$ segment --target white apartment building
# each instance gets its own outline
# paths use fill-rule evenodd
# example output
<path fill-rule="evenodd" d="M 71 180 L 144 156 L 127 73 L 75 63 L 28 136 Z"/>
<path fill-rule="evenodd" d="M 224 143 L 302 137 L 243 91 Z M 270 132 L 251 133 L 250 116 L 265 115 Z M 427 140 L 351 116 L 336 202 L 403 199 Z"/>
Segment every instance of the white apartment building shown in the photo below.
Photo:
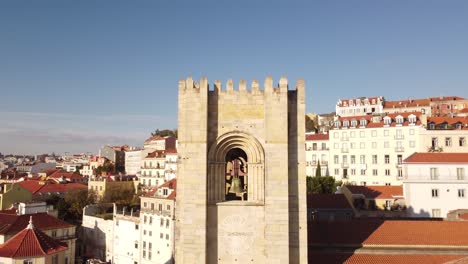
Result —
<path fill-rule="evenodd" d="M 468 128 L 468 117 L 456 117 L 452 118 L 448 117 L 428 117 L 427 120 L 426 129 L 421 131 L 421 143 L 418 152 L 467 152 Z"/>
<path fill-rule="evenodd" d="M 329 134 L 307 134 L 306 137 L 305 147 L 306 149 L 306 176 L 312 176 L 310 177 L 316 176 L 316 172 L 318 164 L 320 164 L 321 174 L 323 176 L 329 175 L 328 165 L 329 157 Z"/>
<path fill-rule="evenodd" d="M 140 248 L 141 264 L 164 263 L 173 263 L 175 228 L 175 208 L 176 186 L 177 180 L 173 179 L 156 188 L 152 188 L 146 194 L 141 197 L 141 206 L 140 219 L 141 231 Z"/>
<path fill-rule="evenodd" d="M 141 244 L 140 243 L 140 219 L 138 215 L 134 216 L 132 212 L 126 212 L 124 211 L 120 213 L 114 212 L 113 229 L 113 234 L 111 259 L 111 263 L 115 264 L 140 263 L 140 256 L 139 252 Z"/>
<path fill-rule="evenodd" d="M 351 99 L 341 99 L 337 102 L 336 107 L 336 115 L 342 117 L 360 116 L 368 114 L 379 114 L 383 113 L 384 103 L 384 98 L 381 96 L 377 97 L 369 97 L 371 98 L 363 97 Z"/>
<path fill-rule="evenodd" d="M 166 154 L 164 150 L 157 150 L 150 153 L 142 160 L 141 167 L 140 184 L 150 187 L 153 186 L 158 186 L 165 182 L 165 168 Z"/>
<path fill-rule="evenodd" d="M 427 99 L 413 99 L 411 98 L 407 100 L 387 101 L 385 101 L 384 106 L 383 112 L 391 114 L 397 113 L 416 112 L 420 112 L 428 116 L 431 116 L 432 112 L 431 110 L 430 99 L 426 98 Z"/>
<path fill-rule="evenodd" d="M 133 150 L 129 150 L 125 151 L 125 166 L 126 174 L 129 175 L 139 175 L 141 174 L 142 164 L 142 160 L 150 153 L 154 151 L 154 149 L 135 149 Z"/>
<path fill-rule="evenodd" d="M 169 181 L 176 178 L 177 176 L 177 165 L 178 155 L 176 150 L 174 149 L 170 149 L 166 150 L 165 170 L 165 180 L 168 181 Z"/>
<path fill-rule="evenodd" d="M 353 184 L 360 185 L 401 185 L 403 177 L 402 168 L 402 161 L 407 157 L 418 150 L 420 129 L 422 129 L 420 118 L 420 113 L 403 113 L 399 114 L 390 114 L 385 116 L 377 115 L 371 116 L 371 115 L 351 117 L 342 117 L 335 121 L 334 127 L 329 134 L 329 148 L 330 150 L 328 167 L 332 176 L 339 180 Z"/>
<path fill-rule="evenodd" d="M 446 217 L 451 210 L 468 208 L 468 180 L 467 176 L 468 166 L 468 152 L 463 153 L 415 153 L 404 160 L 404 194 L 408 207 L 407 212 L 409 216 L 422 217 Z"/>
<path fill-rule="evenodd" d="M 144 148 L 147 149 L 161 150 L 172 149 L 176 149 L 176 137 L 170 136 L 163 137 L 159 136 L 155 136 L 148 138 L 144 143 Z"/>

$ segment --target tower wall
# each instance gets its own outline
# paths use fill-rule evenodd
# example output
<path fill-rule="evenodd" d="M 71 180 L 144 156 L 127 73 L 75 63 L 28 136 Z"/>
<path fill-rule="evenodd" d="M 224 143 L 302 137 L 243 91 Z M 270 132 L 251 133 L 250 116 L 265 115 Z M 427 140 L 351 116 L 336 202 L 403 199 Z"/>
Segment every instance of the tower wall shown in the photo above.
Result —
<path fill-rule="evenodd" d="M 237 90 L 231 80 L 227 82 L 224 90 L 218 80 L 211 91 L 208 87 L 206 79 L 202 79 L 199 84 L 194 84 L 190 78 L 179 82 L 179 169 L 177 196 L 177 214 L 176 259 L 177 263 L 307 263 L 307 234 L 305 201 L 304 132 L 304 122 L 305 110 L 303 81 L 299 81 L 296 90 L 288 91 L 288 82 L 283 76 L 275 88 L 271 77 L 267 77 L 261 90 L 257 81 L 253 81 L 249 90 L 244 80 L 240 80 Z M 230 147 L 239 147 L 247 153 L 249 174 L 247 201 L 224 201 L 224 166 L 223 162 L 225 150 Z"/>

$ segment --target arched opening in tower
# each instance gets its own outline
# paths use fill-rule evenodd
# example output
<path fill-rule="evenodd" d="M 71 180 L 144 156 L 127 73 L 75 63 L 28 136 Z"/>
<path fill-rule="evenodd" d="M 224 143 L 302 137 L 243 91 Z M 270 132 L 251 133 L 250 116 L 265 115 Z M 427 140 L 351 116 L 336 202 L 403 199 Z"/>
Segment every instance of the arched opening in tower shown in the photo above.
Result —
<path fill-rule="evenodd" d="M 226 161 L 225 188 L 225 201 L 234 200 L 247 200 L 247 181 L 247 155 L 242 149 L 238 148 L 233 148 L 227 152 L 225 160 Z"/>

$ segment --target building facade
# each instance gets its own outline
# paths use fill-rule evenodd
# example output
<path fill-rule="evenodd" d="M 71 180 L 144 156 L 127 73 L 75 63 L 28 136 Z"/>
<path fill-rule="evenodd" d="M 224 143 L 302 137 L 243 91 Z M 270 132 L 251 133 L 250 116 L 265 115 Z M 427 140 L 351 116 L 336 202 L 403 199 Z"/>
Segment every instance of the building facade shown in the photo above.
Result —
<path fill-rule="evenodd" d="M 219 81 L 215 81 L 214 90 L 208 90 L 208 82 L 205 77 L 198 83 L 189 78 L 179 81 L 179 132 L 178 151 L 180 158 L 178 162 L 178 192 L 176 212 L 176 263 L 307 263 L 306 209 L 305 144 L 305 86 L 302 80 L 298 81 L 295 90 L 288 90 L 287 78 L 281 78 L 278 87 L 274 87 L 272 78 L 268 76 L 261 91 L 257 81 L 253 81 L 251 90 L 247 90 L 245 80 L 240 81 L 238 90 L 234 89 L 233 81 L 229 80 L 224 91 Z"/>
<path fill-rule="evenodd" d="M 404 162 L 404 193 L 408 207 L 408 215 L 418 217 L 446 217 L 451 210 L 460 209 L 466 209 L 468 206 L 468 180 L 467 176 L 468 166 L 468 152 L 463 153 L 415 153 L 409 157 Z"/>
<path fill-rule="evenodd" d="M 307 134 L 306 137 L 306 175 L 311 177 L 316 176 L 317 171 L 317 167 L 320 166 L 321 176 L 329 176 L 330 174 L 328 167 L 329 157 L 329 134 Z"/>

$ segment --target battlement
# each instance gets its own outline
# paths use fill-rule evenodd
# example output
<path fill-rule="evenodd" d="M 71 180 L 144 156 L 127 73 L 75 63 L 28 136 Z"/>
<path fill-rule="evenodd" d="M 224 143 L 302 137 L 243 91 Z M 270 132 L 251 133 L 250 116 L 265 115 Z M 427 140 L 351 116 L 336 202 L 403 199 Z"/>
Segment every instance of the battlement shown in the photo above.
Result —
<path fill-rule="evenodd" d="M 276 87 L 273 87 L 273 81 L 271 76 L 267 76 L 264 82 L 263 89 L 261 89 L 258 81 L 254 79 L 251 83 L 250 89 L 247 89 L 247 84 L 245 80 L 241 79 L 238 84 L 237 89 L 234 89 L 234 83 L 230 78 L 226 83 L 224 91 L 220 80 L 216 80 L 213 85 L 211 89 L 205 76 L 198 82 L 193 80 L 192 77 L 188 77 L 186 80 L 182 79 L 179 82 L 179 92 L 194 92 L 199 93 L 200 91 L 209 92 L 207 91 L 214 92 L 220 94 L 248 93 L 255 94 L 278 93 L 287 93 L 289 89 L 288 81 L 284 74 L 280 79 Z M 296 82 L 295 91 L 299 91 L 303 94 L 305 87 L 305 83 L 303 79 L 300 79 Z"/>

